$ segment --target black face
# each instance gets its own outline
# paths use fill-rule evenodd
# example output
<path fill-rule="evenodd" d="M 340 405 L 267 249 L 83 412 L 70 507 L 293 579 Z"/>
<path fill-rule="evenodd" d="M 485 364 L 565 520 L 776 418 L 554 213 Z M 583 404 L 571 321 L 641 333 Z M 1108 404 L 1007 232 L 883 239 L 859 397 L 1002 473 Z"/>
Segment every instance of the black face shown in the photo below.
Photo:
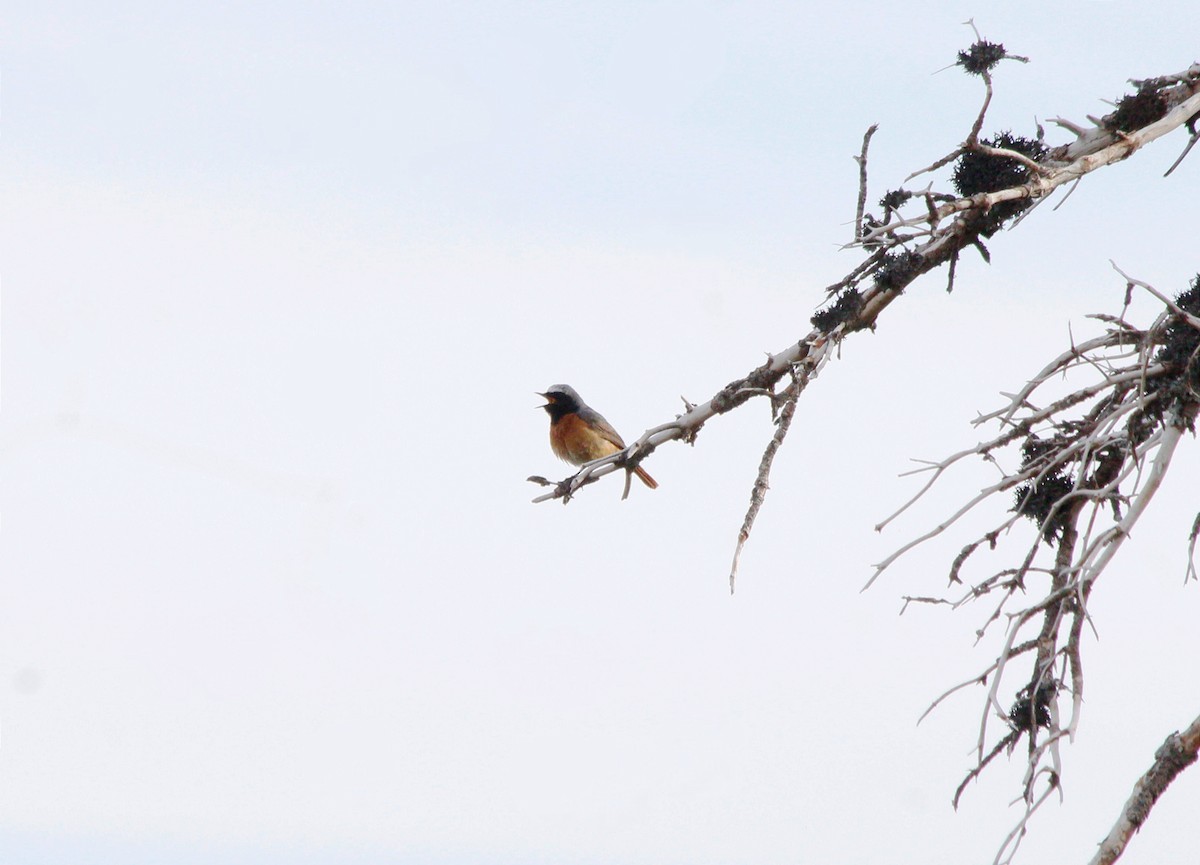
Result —
<path fill-rule="evenodd" d="M 541 394 L 547 401 L 546 405 L 542 406 L 550 416 L 552 421 L 556 421 L 567 415 L 578 411 L 580 407 L 580 402 L 574 393 L 561 390 L 552 390 Z"/>

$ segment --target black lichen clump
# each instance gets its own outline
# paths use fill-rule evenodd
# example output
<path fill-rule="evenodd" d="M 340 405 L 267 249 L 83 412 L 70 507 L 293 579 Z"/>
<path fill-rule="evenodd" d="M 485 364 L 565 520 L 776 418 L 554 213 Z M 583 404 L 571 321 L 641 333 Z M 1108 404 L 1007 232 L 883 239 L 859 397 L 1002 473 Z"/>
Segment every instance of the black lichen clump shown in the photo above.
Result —
<path fill-rule="evenodd" d="M 1178 314 L 1172 316 L 1163 333 L 1162 344 L 1154 358 L 1155 362 L 1168 367 L 1171 372 L 1148 383 L 1147 391 L 1161 395 L 1154 407 L 1156 417 L 1161 420 L 1163 411 L 1169 407 L 1176 408 L 1190 426 L 1200 402 L 1200 329 Z M 1200 273 L 1192 281 L 1189 288 L 1175 298 L 1176 305 L 1191 316 L 1200 318 Z"/>
<path fill-rule="evenodd" d="M 862 308 L 863 303 L 862 298 L 858 291 L 854 289 L 848 289 L 841 294 L 832 306 L 813 315 L 810 320 L 813 326 L 825 333 L 830 333 L 841 324 L 853 320 Z"/>
<path fill-rule="evenodd" d="M 1034 698 L 1030 698 L 1028 685 L 1020 691 L 1009 713 L 1009 721 L 1013 729 L 1030 732 L 1037 728 L 1047 728 L 1051 727 L 1050 701 L 1057 692 L 1057 685 L 1053 682 L 1046 682 L 1038 685 Z"/>
<path fill-rule="evenodd" d="M 921 273 L 921 267 L 924 262 L 924 257 L 919 253 L 912 251 L 906 251 L 898 253 L 888 253 L 884 255 L 880 265 L 874 275 L 874 282 L 881 289 L 900 291 Z"/>
<path fill-rule="evenodd" d="M 1152 88 L 1142 88 L 1135 93 L 1124 96 L 1118 103 L 1116 111 L 1104 119 L 1105 126 L 1112 131 L 1129 132 L 1138 130 L 1160 119 L 1166 114 L 1168 107 L 1166 100 L 1158 91 Z"/>
<path fill-rule="evenodd" d="M 1155 355 L 1155 362 L 1170 365 L 1178 369 L 1180 375 L 1192 389 L 1200 391 L 1200 329 L 1178 314 L 1172 316 L 1165 330 L 1162 346 Z M 1192 281 L 1189 288 L 1175 298 L 1176 306 L 1193 317 L 1200 317 L 1200 273 Z"/>
<path fill-rule="evenodd" d="M 1022 444 L 1022 469 L 1028 468 L 1036 461 L 1051 454 L 1061 443 L 1054 438 L 1045 439 L 1032 435 Z"/>
<path fill-rule="evenodd" d="M 1074 487 L 1072 478 L 1056 472 L 1047 475 L 1035 483 L 1021 485 L 1016 491 L 1012 510 L 1030 519 L 1040 526 L 1044 540 L 1050 541 L 1060 536 L 1068 524 L 1068 508 L 1062 507 L 1054 508 Z"/>
<path fill-rule="evenodd" d="M 967 73 L 974 75 L 981 75 L 988 72 L 1007 56 L 1003 44 L 993 43 L 981 39 L 973 44 L 968 51 L 959 51 L 957 57 L 957 65 L 961 66 Z"/>
<path fill-rule="evenodd" d="M 912 197 L 913 193 L 906 190 L 900 189 L 898 190 L 890 190 L 880 199 L 879 204 L 886 212 L 896 211 Z"/>
<path fill-rule="evenodd" d="M 1060 466 L 1046 473 L 1039 480 L 1023 484 L 1016 489 L 1012 511 L 1028 518 L 1038 525 L 1046 542 L 1058 538 L 1068 525 L 1069 507 L 1057 506 L 1074 488 L 1074 482 L 1069 475 L 1064 474 Z M 1024 444 L 1022 450 L 1023 456 L 1022 469 L 1028 469 L 1056 449 L 1057 445 L 1053 440 L 1046 440 L 1030 437 Z"/>
<path fill-rule="evenodd" d="M 953 185 L 961 196 L 970 197 L 979 193 L 993 193 L 1029 182 L 1030 168 L 1013 158 L 987 154 L 969 149 L 955 163 L 952 179 Z M 978 227 L 981 236 L 990 237 L 1007 221 L 1021 213 L 1032 204 L 1028 198 L 1001 202 L 979 217 L 980 223 Z M 1048 150 L 1040 140 L 1015 136 L 1009 132 L 1001 132 L 983 143 L 993 147 L 1015 151 L 1035 162 L 1041 162 Z"/>
<path fill-rule="evenodd" d="M 1157 430 L 1162 420 L 1161 403 L 1153 403 L 1145 409 L 1134 412 L 1126 426 L 1126 436 L 1133 447 L 1139 446 L 1149 439 Z M 1147 390 L 1155 390 L 1157 382 L 1149 384 Z"/>

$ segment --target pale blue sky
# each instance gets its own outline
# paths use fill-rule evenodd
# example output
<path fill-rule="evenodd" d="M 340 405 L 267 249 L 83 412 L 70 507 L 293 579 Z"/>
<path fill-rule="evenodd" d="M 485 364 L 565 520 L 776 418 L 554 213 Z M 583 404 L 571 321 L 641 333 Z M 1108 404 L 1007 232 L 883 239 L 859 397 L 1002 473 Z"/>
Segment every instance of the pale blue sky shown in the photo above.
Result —
<path fill-rule="evenodd" d="M 847 3 L 830 12 L 793 4 L 26 4 L 3 15 L 3 272 L 0 429 L 0 859 L 18 865 L 70 862 L 741 863 L 986 861 L 1011 823 L 1021 761 L 997 768 L 953 813 L 948 802 L 970 759 L 982 694 L 970 694 L 915 726 L 930 699 L 987 664 L 995 645 L 971 645 L 980 614 L 897 613 L 901 594 L 937 592 L 962 536 L 908 559 L 864 595 L 870 564 L 938 519 L 988 474 L 966 472 L 918 514 L 878 537 L 871 527 L 912 492 L 908 459 L 936 457 L 977 441 L 969 422 L 1091 326 L 1084 314 L 1118 311 L 1124 288 L 1107 260 L 1173 294 L 1200 268 L 1183 226 L 1194 212 L 1198 158 L 1162 180 L 1183 142 L 1178 134 L 1085 182 L 1060 211 L 1044 207 L 992 243 L 993 265 L 965 259 L 950 297 L 939 276 L 911 288 L 874 334 L 855 337 L 806 395 L 730 599 L 726 571 L 770 420 L 753 406 L 710 424 L 694 449 L 666 446 L 648 466 L 662 486 L 621 503 L 615 482 L 591 489 L 568 507 L 531 504 L 530 473 L 561 477 L 533 391 L 569 381 L 629 438 L 715 390 L 802 335 L 823 287 L 849 270 L 857 153 L 865 126 L 881 122 L 872 157 L 873 198 L 962 139 L 980 100 L 979 83 L 944 68 L 972 38 L 964 18 L 1034 62 L 1001 66 L 989 129 L 1029 130 L 1034 119 L 1104 113 L 1130 77 L 1181 71 L 1197 58 L 1194 4 L 1085 3 L 1045 4 Z M 1066 800 L 1035 823 L 1022 862 L 1079 861 L 1090 855 L 1164 736 L 1194 718 L 1200 595 L 1181 580 L 1199 462 L 1190 437 L 1154 511 L 1095 594 L 1083 733 L 1066 752 Z M 1200 777 L 1187 775 L 1164 798 L 1123 862 L 1192 863 Z"/>

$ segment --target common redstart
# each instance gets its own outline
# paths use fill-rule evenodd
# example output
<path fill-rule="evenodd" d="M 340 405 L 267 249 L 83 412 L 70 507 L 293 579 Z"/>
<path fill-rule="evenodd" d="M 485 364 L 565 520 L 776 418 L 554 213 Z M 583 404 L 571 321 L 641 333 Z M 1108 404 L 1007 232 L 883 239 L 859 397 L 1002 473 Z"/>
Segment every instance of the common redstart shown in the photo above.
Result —
<path fill-rule="evenodd" d="M 550 440 L 553 452 L 560 458 L 574 465 L 580 465 L 624 450 L 626 446 L 621 437 L 601 415 L 587 405 L 572 387 L 560 384 L 551 386 L 545 393 L 538 394 L 548 401 L 543 407 L 550 416 Z M 638 466 L 632 470 L 647 487 L 656 489 L 658 484 L 645 470 Z"/>

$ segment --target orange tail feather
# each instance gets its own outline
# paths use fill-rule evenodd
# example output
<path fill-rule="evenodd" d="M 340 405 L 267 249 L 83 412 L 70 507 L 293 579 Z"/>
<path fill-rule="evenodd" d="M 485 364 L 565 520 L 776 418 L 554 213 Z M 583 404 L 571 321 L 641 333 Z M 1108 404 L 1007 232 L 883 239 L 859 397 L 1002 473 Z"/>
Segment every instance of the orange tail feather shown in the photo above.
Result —
<path fill-rule="evenodd" d="M 635 473 L 642 482 L 648 487 L 655 490 L 658 486 L 657 481 L 652 477 L 642 468 L 639 466 L 634 469 Z"/>

